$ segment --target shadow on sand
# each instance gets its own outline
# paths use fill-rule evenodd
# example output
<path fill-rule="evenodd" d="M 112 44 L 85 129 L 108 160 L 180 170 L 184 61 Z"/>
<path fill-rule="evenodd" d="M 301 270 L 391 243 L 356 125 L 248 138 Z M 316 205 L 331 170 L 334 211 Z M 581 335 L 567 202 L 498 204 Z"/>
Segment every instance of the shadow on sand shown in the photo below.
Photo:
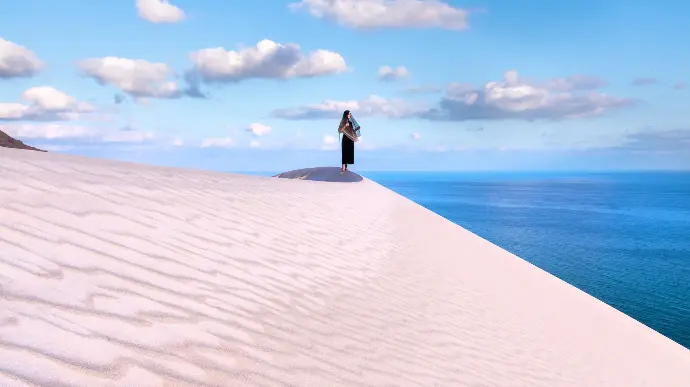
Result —
<path fill-rule="evenodd" d="M 315 181 L 334 182 L 344 182 L 346 183 L 359 182 L 363 180 L 362 176 L 359 175 L 350 171 L 346 171 L 343 175 L 340 175 L 340 167 L 317 167 L 315 168 L 305 168 L 282 173 L 274 176 L 279 178 L 296 179 Z"/>

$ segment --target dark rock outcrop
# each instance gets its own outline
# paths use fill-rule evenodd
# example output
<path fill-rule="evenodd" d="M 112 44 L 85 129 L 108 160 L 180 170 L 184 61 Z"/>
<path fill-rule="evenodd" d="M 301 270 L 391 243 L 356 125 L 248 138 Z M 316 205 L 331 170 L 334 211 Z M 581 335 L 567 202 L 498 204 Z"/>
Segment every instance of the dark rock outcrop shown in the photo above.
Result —
<path fill-rule="evenodd" d="M 47 151 L 43 150 L 24 144 L 22 141 L 13 138 L 1 130 L 0 131 L 0 147 L 19 149 L 31 150 L 45 152 Z"/>

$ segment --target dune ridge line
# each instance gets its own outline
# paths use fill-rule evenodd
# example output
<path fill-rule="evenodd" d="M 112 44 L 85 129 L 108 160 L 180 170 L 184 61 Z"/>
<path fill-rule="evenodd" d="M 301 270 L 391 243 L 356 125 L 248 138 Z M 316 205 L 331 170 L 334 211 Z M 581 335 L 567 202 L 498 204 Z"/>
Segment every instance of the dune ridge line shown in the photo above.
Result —
<path fill-rule="evenodd" d="M 0 149 L 0 362 L 0 386 L 143 386 L 478 386 L 583 387 L 690 386 L 690 351 L 620 312 L 466 230 L 366 178 L 354 184 L 239 175 L 134 164 L 58 154 Z"/>

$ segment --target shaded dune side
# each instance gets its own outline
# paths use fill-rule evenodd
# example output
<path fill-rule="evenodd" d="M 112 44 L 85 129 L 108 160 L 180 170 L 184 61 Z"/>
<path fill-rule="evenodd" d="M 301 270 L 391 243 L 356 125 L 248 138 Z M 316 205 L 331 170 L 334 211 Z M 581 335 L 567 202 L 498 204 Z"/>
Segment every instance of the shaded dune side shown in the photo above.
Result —
<path fill-rule="evenodd" d="M 366 179 L 358 184 L 334 184 L 173 169 L 59 155 L 0 149 L 0 348 L 0 385 L 5 386 L 420 386 L 686 386 L 690 376 L 690 352 L 630 318 L 412 202 Z"/>

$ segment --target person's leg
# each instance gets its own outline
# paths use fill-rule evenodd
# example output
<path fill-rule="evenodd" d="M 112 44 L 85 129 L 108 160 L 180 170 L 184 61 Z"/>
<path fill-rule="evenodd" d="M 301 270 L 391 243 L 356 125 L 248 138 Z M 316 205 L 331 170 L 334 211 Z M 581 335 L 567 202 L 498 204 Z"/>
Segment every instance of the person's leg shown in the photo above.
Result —
<path fill-rule="evenodd" d="M 353 150 L 354 146 L 354 142 L 347 136 L 343 136 L 341 147 L 341 163 L 342 165 L 341 170 L 341 174 L 348 170 L 348 163 L 350 163 L 352 158 L 351 154 Z"/>

